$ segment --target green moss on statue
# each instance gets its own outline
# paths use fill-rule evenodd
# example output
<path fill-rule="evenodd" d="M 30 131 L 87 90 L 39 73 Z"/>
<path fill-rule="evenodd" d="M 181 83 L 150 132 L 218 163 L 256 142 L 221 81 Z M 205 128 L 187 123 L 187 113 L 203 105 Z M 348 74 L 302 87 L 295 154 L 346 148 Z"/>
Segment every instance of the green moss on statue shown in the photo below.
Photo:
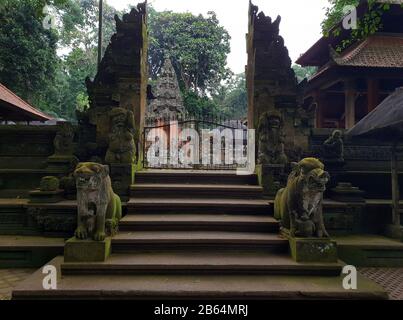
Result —
<path fill-rule="evenodd" d="M 111 184 L 111 180 L 109 176 L 109 167 L 96 163 L 80 163 L 73 174 L 76 180 L 78 213 L 78 226 L 75 232 L 75 236 L 79 239 L 83 240 L 91 238 L 97 241 L 103 241 L 107 235 L 113 235 L 116 233 L 119 221 L 122 216 L 122 207 L 120 197 L 114 193 Z"/>
<path fill-rule="evenodd" d="M 324 226 L 322 208 L 323 193 L 330 178 L 329 174 L 324 169 L 324 164 L 315 158 L 305 158 L 297 164 L 294 164 L 294 168 L 288 178 L 286 187 L 278 191 L 275 200 L 274 210 L 275 218 L 281 221 L 282 227 L 289 230 L 291 236 L 302 237 L 316 237 L 320 238 L 329 236 Z"/>
<path fill-rule="evenodd" d="M 40 191 L 47 192 L 51 191 L 55 191 L 59 190 L 60 186 L 60 182 L 58 178 L 53 176 L 46 176 L 41 179 L 40 186 Z"/>

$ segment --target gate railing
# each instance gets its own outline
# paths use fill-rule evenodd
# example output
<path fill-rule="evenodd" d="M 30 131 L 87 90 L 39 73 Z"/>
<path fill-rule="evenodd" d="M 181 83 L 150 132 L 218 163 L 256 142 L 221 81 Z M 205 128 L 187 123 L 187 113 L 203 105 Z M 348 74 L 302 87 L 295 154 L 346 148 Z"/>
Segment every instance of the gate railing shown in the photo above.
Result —
<path fill-rule="evenodd" d="M 205 117 L 201 118 L 191 117 L 146 117 L 143 135 L 143 168 L 149 168 L 172 169 L 193 169 L 216 170 L 234 170 L 246 168 L 248 164 L 247 150 L 248 138 L 248 130 L 241 120 L 231 120 L 215 117 Z"/>

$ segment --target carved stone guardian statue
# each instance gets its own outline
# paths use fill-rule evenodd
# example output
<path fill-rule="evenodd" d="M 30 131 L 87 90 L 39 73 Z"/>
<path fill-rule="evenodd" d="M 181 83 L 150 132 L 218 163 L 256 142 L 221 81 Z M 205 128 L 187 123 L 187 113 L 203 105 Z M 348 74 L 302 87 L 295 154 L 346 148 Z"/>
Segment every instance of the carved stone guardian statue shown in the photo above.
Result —
<path fill-rule="evenodd" d="M 109 144 L 105 159 L 106 163 L 111 164 L 132 164 L 134 161 L 136 152 L 136 148 L 134 140 L 134 117 L 133 112 L 122 108 L 115 108 L 109 113 L 110 125 Z"/>
<path fill-rule="evenodd" d="M 56 134 L 54 141 L 54 146 L 55 152 L 53 156 L 71 156 L 73 155 L 74 147 L 73 143 L 74 139 L 74 129 L 72 125 L 70 123 L 66 122 L 67 123 L 61 123 L 59 129 Z"/>
<path fill-rule="evenodd" d="M 344 143 L 342 137 L 342 132 L 339 130 L 334 130 L 330 137 L 323 143 L 322 150 L 322 155 L 325 161 L 326 160 L 341 162 L 344 162 Z"/>
<path fill-rule="evenodd" d="M 109 167 L 98 163 L 89 162 L 78 164 L 74 173 L 74 177 L 76 181 L 77 195 L 77 227 L 75 231 L 75 237 L 71 238 L 65 243 L 64 252 L 64 262 L 101 262 L 106 260 L 109 256 L 111 252 L 111 238 L 117 231 L 119 222 L 122 216 L 122 207 L 120 197 L 114 193 L 109 175 Z"/>
<path fill-rule="evenodd" d="M 103 241 L 107 235 L 113 235 L 117 229 L 118 223 L 122 216 L 122 208 L 119 196 L 114 193 L 111 184 L 111 180 L 109 176 L 109 170 L 108 166 L 95 163 L 80 163 L 75 170 L 74 175 L 76 180 L 77 194 L 78 225 L 74 235 L 81 240 L 91 238 L 97 241 Z"/>
<path fill-rule="evenodd" d="M 260 118 L 258 129 L 259 138 L 258 147 L 258 160 L 259 164 L 265 165 L 269 164 L 278 165 L 285 165 L 288 163 L 288 159 L 284 151 L 284 146 L 283 123 L 282 117 L 280 113 L 276 111 L 270 111 L 262 114 Z"/>
<path fill-rule="evenodd" d="M 286 187 L 278 191 L 276 196 L 274 209 L 276 218 L 280 220 L 282 227 L 289 230 L 291 236 L 304 237 L 316 237 L 320 238 L 329 236 L 325 228 L 323 218 L 322 207 L 323 193 L 326 189 L 326 185 L 330 178 L 329 174 L 324 169 L 324 165 L 318 159 L 312 158 L 305 158 L 297 164 L 294 164 L 294 168 L 289 176 Z"/>

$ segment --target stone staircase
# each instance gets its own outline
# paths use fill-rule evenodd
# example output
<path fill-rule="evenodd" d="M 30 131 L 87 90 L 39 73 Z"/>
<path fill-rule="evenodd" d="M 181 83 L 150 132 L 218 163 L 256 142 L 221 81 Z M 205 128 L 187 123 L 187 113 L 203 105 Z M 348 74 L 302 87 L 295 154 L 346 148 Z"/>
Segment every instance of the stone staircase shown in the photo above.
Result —
<path fill-rule="evenodd" d="M 370 299 L 386 297 L 382 289 L 366 279 L 359 278 L 359 290 L 347 291 L 342 288 L 341 263 L 298 263 L 290 259 L 288 241 L 280 236 L 278 223 L 270 214 L 271 210 L 269 202 L 262 197 L 262 190 L 257 184 L 257 176 L 237 176 L 234 172 L 162 171 L 143 171 L 136 175 L 136 184 L 132 187 L 130 200 L 127 204 L 127 214 L 121 221 L 119 234 L 112 239 L 112 256 L 104 263 L 65 263 L 61 256 L 48 263 L 55 265 L 61 274 L 57 290 L 42 290 L 43 273 L 39 270 L 13 291 L 13 299 L 89 299 L 191 299 L 352 299 Z"/>

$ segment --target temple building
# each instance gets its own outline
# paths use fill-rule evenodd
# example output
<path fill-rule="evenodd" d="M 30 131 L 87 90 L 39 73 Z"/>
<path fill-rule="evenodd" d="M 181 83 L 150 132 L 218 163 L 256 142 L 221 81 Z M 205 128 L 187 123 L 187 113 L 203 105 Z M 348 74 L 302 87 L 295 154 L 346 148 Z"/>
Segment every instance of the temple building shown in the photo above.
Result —
<path fill-rule="evenodd" d="M 11 121 L 15 122 L 26 121 L 28 122 L 33 121 L 39 121 L 44 122 L 52 119 L 51 117 L 33 107 L 10 90 L 6 87 L 0 83 L 0 123 L 4 121 L 5 122 Z"/>
<path fill-rule="evenodd" d="M 360 41 L 341 51 L 336 49 L 351 36 L 351 31 L 342 28 L 342 21 L 330 31 L 328 37 L 322 37 L 295 62 L 303 66 L 313 66 L 318 67 L 317 72 L 305 83 L 304 92 L 304 105 L 316 104 L 316 128 L 351 128 L 360 120 L 376 107 L 397 88 L 403 85 L 403 8 L 395 3 L 391 8 L 382 15 L 382 27 L 380 31 Z M 363 0 L 356 11 L 359 19 L 363 17 L 368 9 L 367 1 Z M 335 36 L 331 31 L 341 27 L 341 35 Z"/>

